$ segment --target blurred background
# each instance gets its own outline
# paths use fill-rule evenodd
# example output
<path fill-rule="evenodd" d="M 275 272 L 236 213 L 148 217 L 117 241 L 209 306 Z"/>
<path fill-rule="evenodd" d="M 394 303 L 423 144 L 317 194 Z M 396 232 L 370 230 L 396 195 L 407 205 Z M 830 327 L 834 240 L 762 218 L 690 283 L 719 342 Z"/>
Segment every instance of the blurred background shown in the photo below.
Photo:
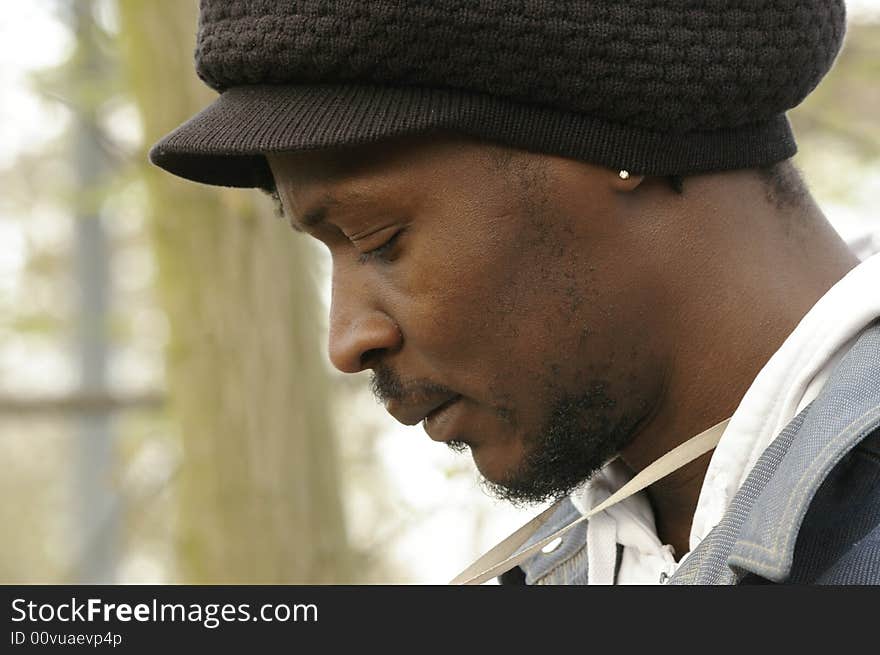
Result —
<path fill-rule="evenodd" d="M 469 455 L 455 455 L 427 438 L 420 427 L 401 427 L 371 398 L 368 375 L 343 376 L 332 371 L 325 352 L 329 269 L 323 250 L 292 232 L 261 193 L 189 184 L 151 167 L 146 160 L 148 145 L 211 101 L 214 94 L 199 82 L 192 68 L 197 2 L 176 0 L 33 0 L 5 4 L 0 26 L 0 563 L 0 583 L 442 583 L 540 509 L 516 510 L 483 495 Z M 880 0 L 850 0 L 847 41 L 835 67 L 813 95 L 791 114 L 800 146 L 796 161 L 828 218 L 861 255 L 880 248 L 880 119 Z"/>

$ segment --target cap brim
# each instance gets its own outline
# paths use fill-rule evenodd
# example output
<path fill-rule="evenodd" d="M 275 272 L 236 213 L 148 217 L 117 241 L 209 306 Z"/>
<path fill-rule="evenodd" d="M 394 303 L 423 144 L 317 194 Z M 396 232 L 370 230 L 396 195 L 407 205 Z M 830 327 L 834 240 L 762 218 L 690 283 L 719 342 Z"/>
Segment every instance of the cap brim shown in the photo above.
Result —
<path fill-rule="evenodd" d="M 148 155 L 154 164 L 178 176 L 207 184 L 237 187 L 272 187 L 272 176 L 263 153 L 363 144 L 389 137 L 460 125 L 463 114 L 473 110 L 473 101 L 459 93 L 417 88 L 395 88 L 354 85 L 321 85 L 303 86 L 253 85 L 230 88 L 221 94 L 217 100 L 155 144 Z"/>
<path fill-rule="evenodd" d="M 687 133 L 660 133 L 640 130 L 569 111 L 520 103 L 490 95 L 447 89 L 353 85 L 257 85 L 233 87 L 222 93 L 215 102 L 162 139 L 150 150 L 150 161 L 169 172 L 194 181 L 220 186 L 273 188 L 273 179 L 264 153 L 357 145 L 394 137 L 435 130 L 450 130 L 514 147 L 565 156 L 612 168 L 625 168 L 631 172 L 653 175 L 732 169 L 768 165 L 792 156 L 797 149 L 785 115 L 723 131 Z"/>

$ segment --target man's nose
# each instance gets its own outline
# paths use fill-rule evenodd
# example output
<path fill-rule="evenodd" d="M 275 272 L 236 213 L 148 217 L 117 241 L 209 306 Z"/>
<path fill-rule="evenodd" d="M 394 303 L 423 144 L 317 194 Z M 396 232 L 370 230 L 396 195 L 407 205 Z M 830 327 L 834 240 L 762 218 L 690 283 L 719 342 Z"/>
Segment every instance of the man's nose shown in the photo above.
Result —
<path fill-rule="evenodd" d="M 329 326 L 329 356 L 332 363 L 337 369 L 345 373 L 356 373 L 371 367 L 384 355 L 399 349 L 402 342 L 402 336 L 398 325 L 387 313 L 356 298 L 357 294 L 339 292 L 334 288 L 331 304 Z"/>

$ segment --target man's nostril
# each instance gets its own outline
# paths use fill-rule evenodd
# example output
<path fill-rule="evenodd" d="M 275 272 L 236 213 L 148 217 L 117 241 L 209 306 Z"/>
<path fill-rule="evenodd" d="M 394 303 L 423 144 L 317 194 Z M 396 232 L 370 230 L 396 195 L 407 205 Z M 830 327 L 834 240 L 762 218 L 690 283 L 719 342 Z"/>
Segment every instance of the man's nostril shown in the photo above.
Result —
<path fill-rule="evenodd" d="M 360 357 L 360 366 L 361 370 L 370 368 L 378 362 L 384 349 L 378 348 L 366 350 Z"/>

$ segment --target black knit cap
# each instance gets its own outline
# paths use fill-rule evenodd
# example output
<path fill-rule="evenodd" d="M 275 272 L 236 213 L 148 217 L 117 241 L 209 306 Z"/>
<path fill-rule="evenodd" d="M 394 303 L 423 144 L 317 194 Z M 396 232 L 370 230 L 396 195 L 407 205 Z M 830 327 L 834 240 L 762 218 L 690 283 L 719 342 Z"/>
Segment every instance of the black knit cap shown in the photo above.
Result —
<path fill-rule="evenodd" d="M 800 103 L 829 70 L 843 40 L 846 16 L 842 0 L 202 0 L 195 57 L 198 76 L 221 94 L 215 102 L 157 143 L 150 152 L 152 162 L 179 176 L 215 185 L 271 188 L 273 179 L 263 153 L 351 145 L 430 130 L 450 130 L 514 147 L 569 157 L 647 175 L 672 175 L 766 166 L 790 157 L 797 151 L 785 112 Z"/>

